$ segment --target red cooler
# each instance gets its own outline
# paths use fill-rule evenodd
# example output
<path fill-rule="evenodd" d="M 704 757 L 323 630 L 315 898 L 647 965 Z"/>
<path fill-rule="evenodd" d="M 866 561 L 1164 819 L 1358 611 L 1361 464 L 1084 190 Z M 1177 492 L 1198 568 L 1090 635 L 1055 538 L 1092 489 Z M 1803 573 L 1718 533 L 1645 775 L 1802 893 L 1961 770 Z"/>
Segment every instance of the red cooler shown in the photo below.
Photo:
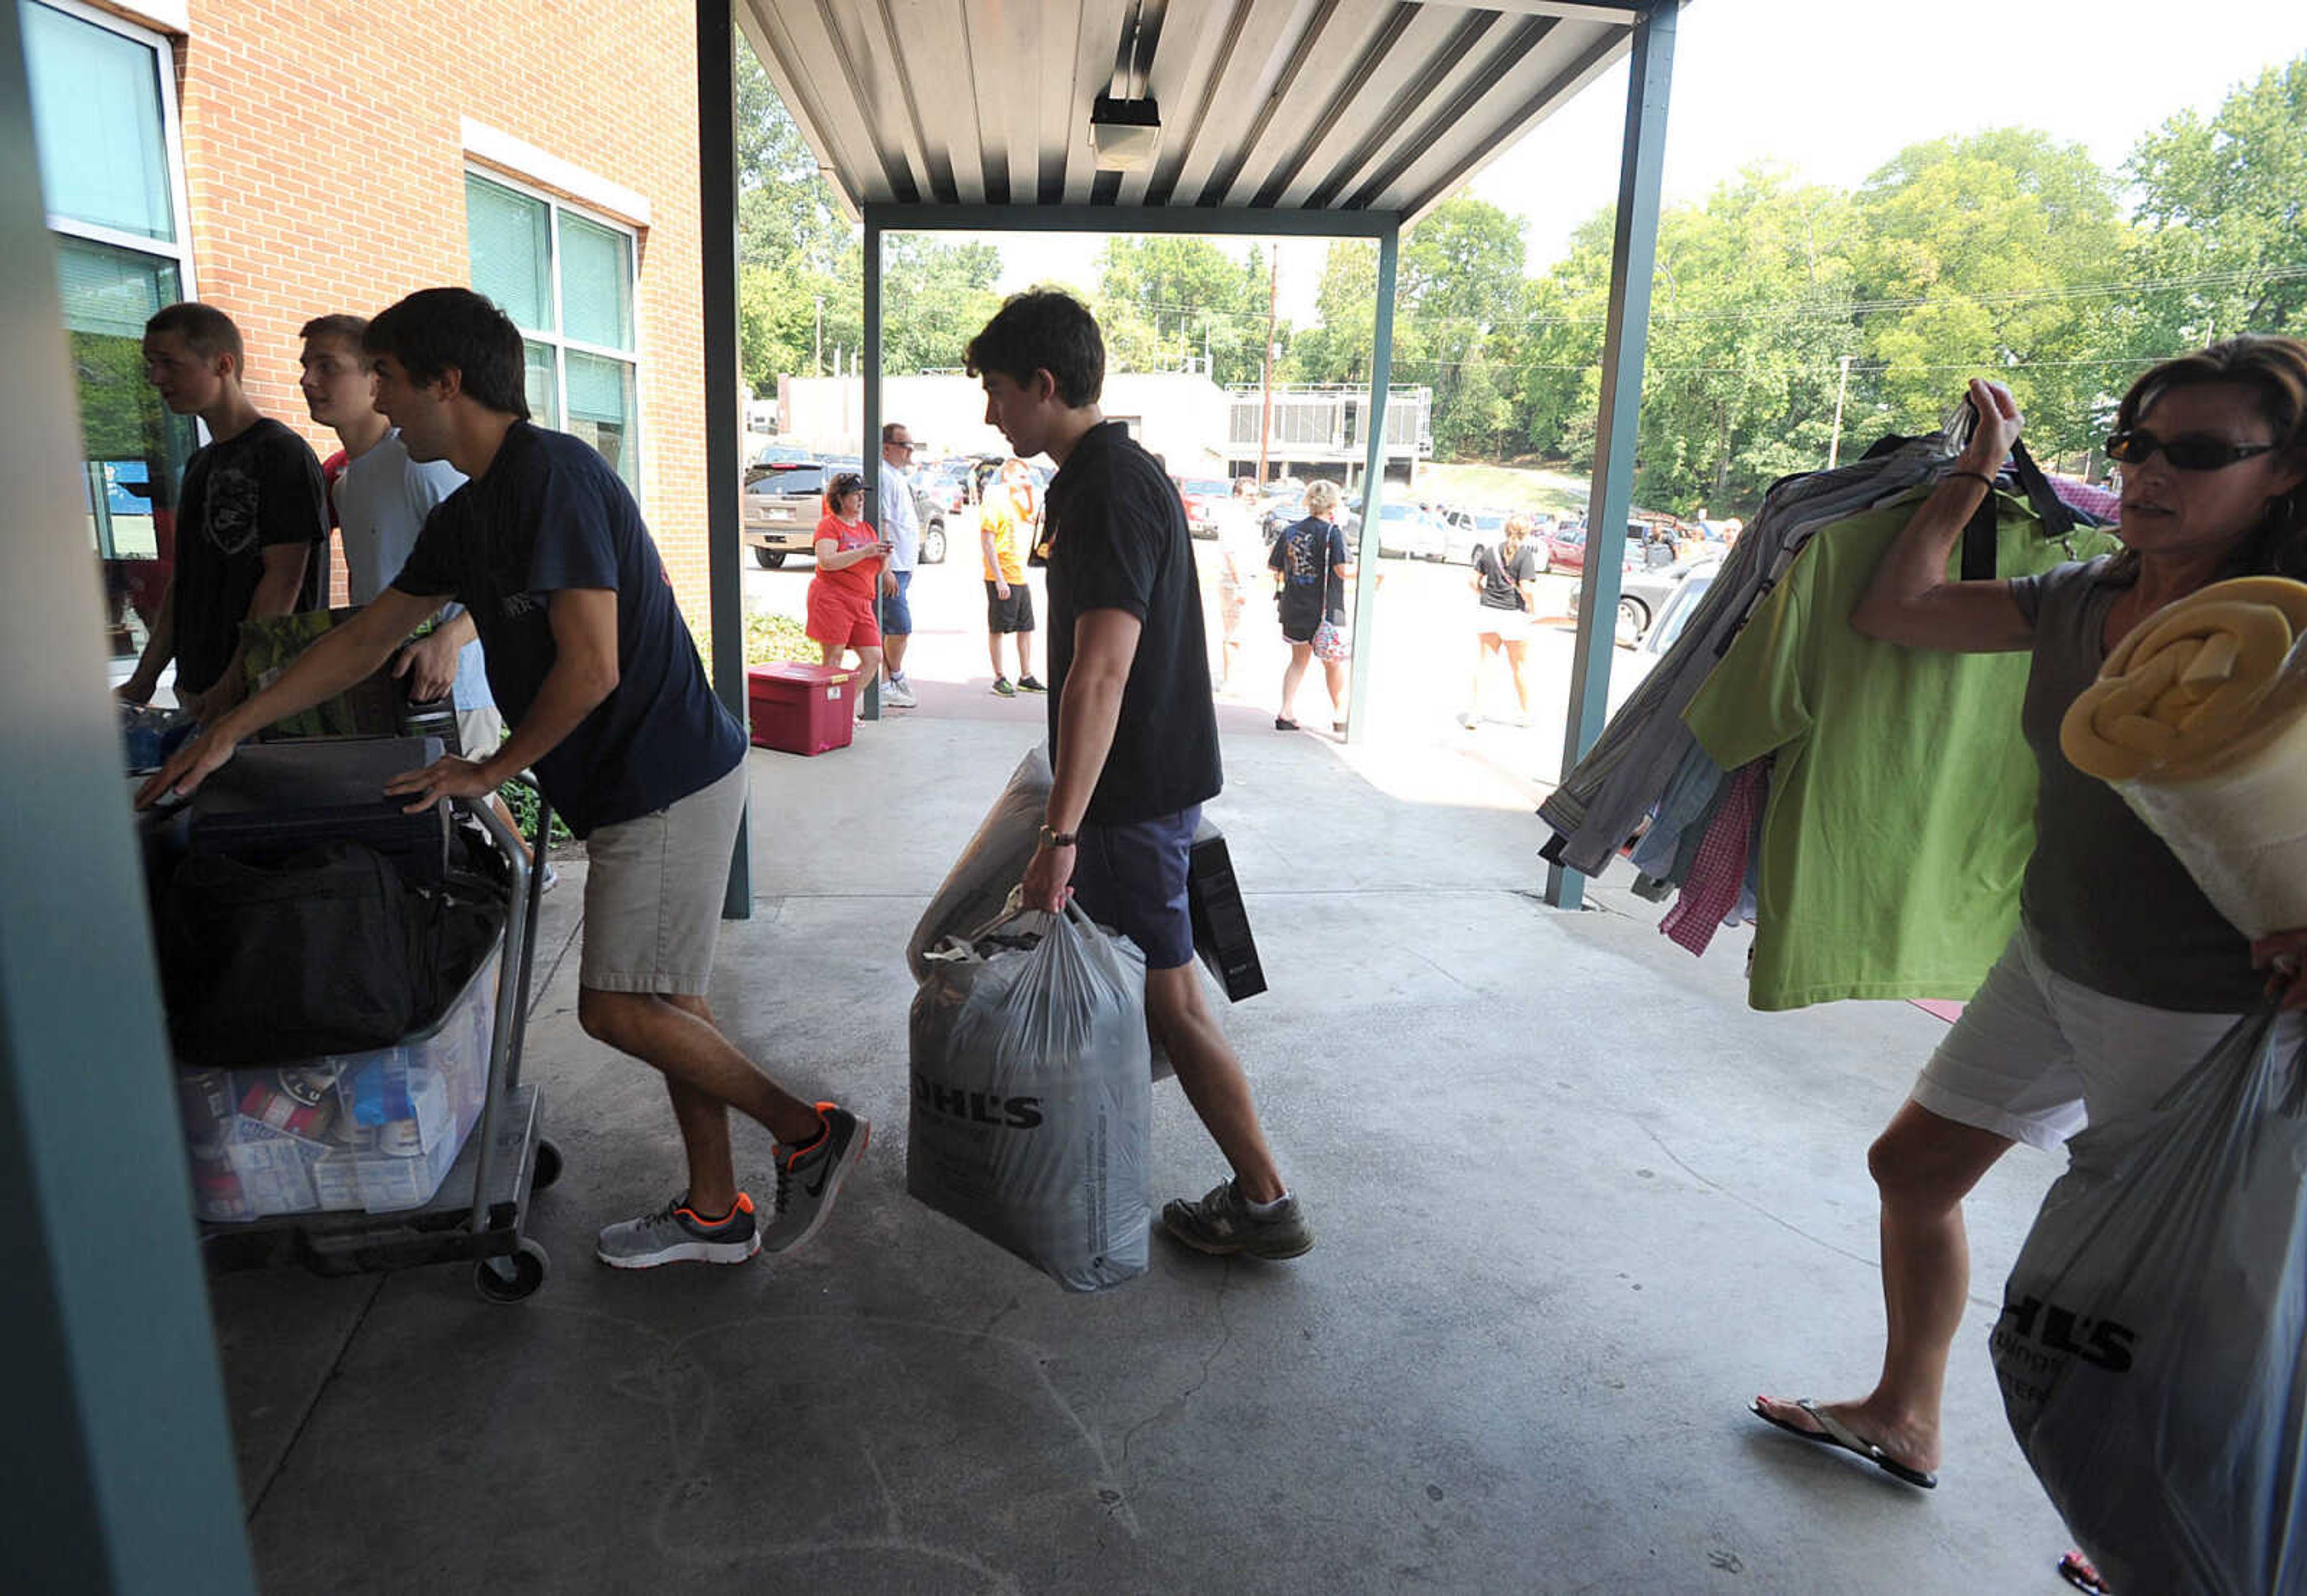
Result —
<path fill-rule="evenodd" d="M 857 672 L 831 666 L 788 662 L 747 667 L 752 742 L 757 746 L 808 756 L 850 745 L 853 734 L 855 699 L 860 688 Z"/>

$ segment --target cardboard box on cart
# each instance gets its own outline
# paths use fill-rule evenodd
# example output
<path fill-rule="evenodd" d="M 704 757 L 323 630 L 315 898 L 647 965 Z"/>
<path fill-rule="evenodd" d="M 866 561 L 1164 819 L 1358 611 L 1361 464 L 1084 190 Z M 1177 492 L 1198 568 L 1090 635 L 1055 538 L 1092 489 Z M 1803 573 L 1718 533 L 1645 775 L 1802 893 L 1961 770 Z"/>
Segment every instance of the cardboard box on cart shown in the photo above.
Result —
<path fill-rule="evenodd" d="M 862 685 L 856 672 L 832 666 L 781 662 L 748 667 L 748 691 L 751 742 L 757 746 L 808 756 L 850 745 L 853 735 L 856 699 Z"/>

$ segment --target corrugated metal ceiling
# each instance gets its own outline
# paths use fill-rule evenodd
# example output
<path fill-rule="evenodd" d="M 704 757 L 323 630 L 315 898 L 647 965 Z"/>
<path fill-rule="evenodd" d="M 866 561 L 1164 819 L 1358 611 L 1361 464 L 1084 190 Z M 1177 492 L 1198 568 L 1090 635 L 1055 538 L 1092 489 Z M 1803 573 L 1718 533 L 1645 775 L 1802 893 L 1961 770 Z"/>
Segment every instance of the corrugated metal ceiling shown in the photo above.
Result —
<path fill-rule="evenodd" d="M 1596 5 L 1572 0 L 1486 0 L 1466 5 L 1381 0 L 738 0 L 743 27 L 836 188 L 849 206 L 898 204 L 1127 206 L 1393 212 L 1412 220 L 1581 90 L 1628 48 L 1632 29 L 1649 0 Z M 1088 134 L 1092 104 L 1099 96 L 1158 101 L 1162 133 L 1154 160 L 1136 172 L 1099 171 Z"/>

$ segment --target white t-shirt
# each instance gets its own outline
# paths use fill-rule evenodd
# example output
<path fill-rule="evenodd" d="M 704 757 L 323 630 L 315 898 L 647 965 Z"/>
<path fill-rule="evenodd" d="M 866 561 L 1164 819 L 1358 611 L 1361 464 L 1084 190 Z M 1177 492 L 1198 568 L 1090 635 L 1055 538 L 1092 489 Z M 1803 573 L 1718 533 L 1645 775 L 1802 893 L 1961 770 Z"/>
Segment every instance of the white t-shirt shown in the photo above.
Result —
<path fill-rule="evenodd" d="M 445 461 L 417 463 L 411 459 L 396 428 L 364 454 L 347 459 L 332 490 L 352 600 L 356 606 L 371 604 L 399 573 L 433 507 L 466 483 L 464 476 Z M 460 650 L 453 701 L 459 710 L 493 707 L 480 643 L 476 639 Z"/>
<path fill-rule="evenodd" d="M 920 529 L 910 478 L 886 460 L 881 461 L 879 487 L 881 529 L 893 546 L 888 567 L 893 571 L 913 571 L 917 564 Z"/>

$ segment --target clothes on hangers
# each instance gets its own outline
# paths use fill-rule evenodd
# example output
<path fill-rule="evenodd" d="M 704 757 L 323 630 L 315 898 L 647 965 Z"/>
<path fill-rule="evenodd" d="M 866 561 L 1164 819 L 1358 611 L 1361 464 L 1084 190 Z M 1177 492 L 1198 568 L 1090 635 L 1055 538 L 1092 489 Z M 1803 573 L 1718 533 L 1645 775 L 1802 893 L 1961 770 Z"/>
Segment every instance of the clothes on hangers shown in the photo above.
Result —
<path fill-rule="evenodd" d="M 1719 928 L 1735 919 L 1749 871 L 1749 860 L 1756 839 L 1756 821 L 1763 808 L 1770 761 L 1767 757 L 1740 768 L 1728 781 L 1723 800 L 1707 826 L 1693 867 L 1679 897 L 1660 922 L 1659 931 L 1694 955 L 1702 955 Z"/>
<path fill-rule="evenodd" d="M 1735 769 L 1775 753 L 1759 858 L 1756 932 L 1749 997 L 1755 1008 L 1780 1009 L 1844 998 L 1968 998 L 2002 950 L 2017 920 L 2019 886 L 2034 842 L 2035 766 L 2020 730 L 2028 664 L 2025 654 L 1960 655 L 1908 648 L 1861 637 L 1848 621 L 1881 560 L 1929 490 L 1920 486 L 1814 535 L 1688 704 L 1686 729 L 1722 768 Z M 1994 570 L 2003 578 L 2031 575 L 2114 546 L 2105 534 L 2085 529 L 2052 540 L 2027 500 L 1995 493 Z M 1949 563 L 1952 579 L 1965 556 L 1959 546 Z"/>
<path fill-rule="evenodd" d="M 1865 458 L 1835 469 L 1789 477 L 1774 485 L 1675 643 L 1608 724 L 1592 748 L 1540 806 L 1539 814 L 1557 833 L 1545 856 L 1589 875 L 1599 874 L 1651 811 L 1693 744 L 1680 716 L 1761 596 L 1775 586 L 1815 531 L 1940 476 L 1951 464 L 1954 452 L 1943 434 L 1885 442 Z"/>

